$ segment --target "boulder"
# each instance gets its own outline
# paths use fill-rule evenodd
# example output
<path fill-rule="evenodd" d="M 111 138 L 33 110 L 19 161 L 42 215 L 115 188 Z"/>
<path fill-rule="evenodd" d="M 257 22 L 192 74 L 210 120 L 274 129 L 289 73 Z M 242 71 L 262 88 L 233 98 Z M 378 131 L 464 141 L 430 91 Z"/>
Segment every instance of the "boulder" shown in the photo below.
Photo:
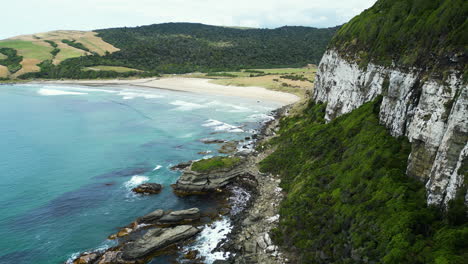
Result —
<path fill-rule="evenodd" d="M 150 230 L 142 237 L 133 242 L 127 244 L 123 247 L 122 252 L 122 258 L 126 260 L 133 260 L 141 258 L 146 256 L 158 250 L 165 248 L 183 240 L 185 240 L 195 235 L 201 231 L 201 230 L 195 227 L 188 225 L 183 225 L 170 228 L 155 228 Z"/>
<path fill-rule="evenodd" d="M 162 189 L 162 185 L 161 184 L 153 183 L 143 183 L 132 189 L 133 192 L 143 194 L 156 194 L 160 193 Z"/>

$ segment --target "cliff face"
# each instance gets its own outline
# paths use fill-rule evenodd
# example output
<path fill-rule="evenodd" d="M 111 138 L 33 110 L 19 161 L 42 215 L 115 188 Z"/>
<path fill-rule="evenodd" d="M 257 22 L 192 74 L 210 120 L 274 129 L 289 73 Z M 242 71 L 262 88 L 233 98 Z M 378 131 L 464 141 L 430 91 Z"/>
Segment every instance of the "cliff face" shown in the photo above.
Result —
<path fill-rule="evenodd" d="M 372 100 L 379 95 L 383 96 L 379 116 L 381 124 L 386 126 L 394 137 L 406 136 L 412 144 L 412 151 L 408 159 L 407 175 L 419 178 L 426 183 L 427 195 L 427 203 L 432 204 L 442 204 L 446 205 L 448 201 L 454 198 L 457 192 L 464 184 L 463 173 L 463 164 L 468 162 L 468 87 L 454 70 L 444 81 L 434 79 L 425 74 L 425 69 L 413 67 L 409 70 L 402 70 L 397 67 L 385 67 L 370 63 L 365 68 L 360 68 L 357 62 L 353 62 L 340 56 L 338 51 L 332 48 L 325 53 L 321 61 L 313 94 L 313 101 L 327 103 L 326 114 L 327 121 L 357 108 L 364 103 Z M 468 196 L 464 202 L 468 202 Z"/>

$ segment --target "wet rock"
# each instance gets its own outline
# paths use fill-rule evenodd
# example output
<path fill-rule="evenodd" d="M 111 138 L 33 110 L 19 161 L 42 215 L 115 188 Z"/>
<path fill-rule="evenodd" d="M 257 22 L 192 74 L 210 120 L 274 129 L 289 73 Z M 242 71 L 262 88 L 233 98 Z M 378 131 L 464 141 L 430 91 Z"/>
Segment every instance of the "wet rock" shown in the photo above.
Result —
<path fill-rule="evenodd" d="M 203 139 L 199 140 L 203 143 L 208 144 L 219 144 L 228 142 L 226 140 L 218 139 Z"/>
<path fill-rule="evenodd" d="M 193 163 L 190 161 L 186 162 L 182 162 L 170 168 L 172 170 L 182 170 L 190 166 Z"/>
<path fill-rule="evenodd" d="M 191 209 L 175 211 L 169 213 L 162 216 L 159 220 L 160 223 L 175 223 L 185 221 L 185 222 L 190 221 L 198 220 L 200 217 L 200 210 L 197 208 L 191 208 Z"/>
<path fill-rule="evenodd" d="M 164 211 L 162 209 L 158 209 L 138 219 L 138 222 L 144 223 L 148 223 L 157 221 L 158 220 L 164 215 Z"/>
<path fill-rule="evenodd" d="M 122 255 L 123 259 L 128 260 L 133 260 L 141 258 L 146 256 L 156 251 L 164 248 L 186 239 L 192 237 L 201 231 L 201 230 L 195 227 L 188 225 L 182 225 L 171 228 L 155 228 L 150 230 L 142 237 L 138 239 L 134 242 L 126 244 L 122 250 L 123 254 Z"/>
<path fill-rule="evenodd" d="M 234 141 L 230 141 L 222 145 L 221 148 L 217 151 L 220 153 L 227 154 L 231 154 L 236 152 L 237 150 L 237 145 L 238 143 Z"/>
<path fill-rule="evenodd" d="M 161 184 L 153 183 L 143 183 L 132 189 L 133 192 L 141 194 L 156 194 L 160 193 L 162 189 L 162 185 Z"/>
<path fill-rule="evenodd" d="M 90 253 L 81 256 L 73 261 L 73 264 L 88 264 L 93 263 L 99 258 L 98 254 L 94 253 Z"/>
<path fill-rule="evenodd" d="M 122 254 L 118 251 L 108 251 L 103 254 L 103 255 L 99 260 L 97 263 L 98 264 L 105 264 L 124 263 L 128 263 L 130 262 L 125 262 L 120 259 L 120 254 Z"/>
<path fill-rule="evenodd" d="M 172 186 L 176 194 L 181 195 L 200 194 L 221 191 L 221 187 L 222 188 L 233 181 L 236 178 L 247 174 L 245 166 L 243 160 L 235 166 L 231 168 L 223 168 L 217 169 L 207 172 L 197 172 L 190 169 L 186 169 L 175 184 Z"/>
<path fill-rule="evenodd" d="M 197 258 L 199 252 L 196 250 L 192 250 L 190 251 L 185 254 L 184 253 L 184 257 L 185 259 L 194 260 Z"/>

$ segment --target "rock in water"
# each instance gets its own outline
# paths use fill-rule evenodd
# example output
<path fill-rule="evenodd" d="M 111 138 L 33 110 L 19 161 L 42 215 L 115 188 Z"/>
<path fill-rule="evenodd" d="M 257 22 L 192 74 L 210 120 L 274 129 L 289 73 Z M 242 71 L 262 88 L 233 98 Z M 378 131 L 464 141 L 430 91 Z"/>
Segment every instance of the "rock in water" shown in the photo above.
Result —
<path fill-rule="evenodd" d="M 187 222 L 199 219 L 200 217 L 200 210 L 197 208 L 190 208 L 192 209 L 182 210 L 171 212 L 165 215 L 159 219 L 159 222 L 164 223 L 175 223 L 183 221 L 187 221 Z"/>
<path fill-rule="evenodd" d="M 190 161 L 186 162 L 182 162 L 170 168 L 172 170 L 182 170 L 190 166 L 193 163 Z"/>
<path fill-rule="evenodd" d="M 146 223 L 153 222 L 158 220 L 164 215 L 164 211 L 162 209 L 158 209 L 144 216 L 139 219 L 138 218 L 138 222 Z"/>
<path fill-rule="evenodd" d="M 132 189 L 133 192 L 143 194 L 156 194 L 160 193 L 162 189 L 162 185 L 161 184 L 153 183 L 143 183 Z"/>
<path fill-rule="evenodd" d="M 123 259 L 129 260 L 133 260 L 141 258 L 146 256 L 156 251 L 164 248 L 191 237 L 195 235 L 201 231 L 201 230 L 195 227 L 188 225 L 184 225 L 171 228 L 155 228 L 150 230 L 142 237 L 136 240 L 135 242 L 126 244 L 122 250 L 123 254 L 122 255 Z"/>
<path fill-rule="evenodd" d="M 244 162 L 240 162 L 240 163 L 231 168 L 221 168 L 212 170 L 205 172 L 200 172 L 194 171 L 189 168 L 185 170 L 176 183 L 176 184 L 171 185 L 173 188 L 175 193 L 179 195 L 183 195 L 200 194 L 219 191 L 222 188 L 231 182 L 236 178 L 240 176 L 243 176 L 248 174 L 244 165 Z"/>

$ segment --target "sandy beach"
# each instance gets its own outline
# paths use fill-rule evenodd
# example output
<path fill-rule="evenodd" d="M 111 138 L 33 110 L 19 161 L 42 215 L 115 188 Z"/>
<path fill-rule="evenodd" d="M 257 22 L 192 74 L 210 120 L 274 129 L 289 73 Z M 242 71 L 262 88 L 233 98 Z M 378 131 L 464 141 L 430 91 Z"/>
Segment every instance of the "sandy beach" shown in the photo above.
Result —
<path fill-rule="evenodd" d="M 234 96 L 262 100 L 273 101 L 285 105 L 293 103 L 301 99 L 297 96 L 289 93 L 269 90 L 261 87 L 250 87 L 226 86 L 210 83 L 210 79 L 198 78 L 170 77 L 164 78 L 151 78 L 131 80 L 121 80 L 117 79 L 109 80 L 64 80 L 44 81 L 39 83 L 69 84 L 97 86 L 108 85 L 128 85 L 142 87 L 166 89 L 179 91 L 229 96 Z"/>

